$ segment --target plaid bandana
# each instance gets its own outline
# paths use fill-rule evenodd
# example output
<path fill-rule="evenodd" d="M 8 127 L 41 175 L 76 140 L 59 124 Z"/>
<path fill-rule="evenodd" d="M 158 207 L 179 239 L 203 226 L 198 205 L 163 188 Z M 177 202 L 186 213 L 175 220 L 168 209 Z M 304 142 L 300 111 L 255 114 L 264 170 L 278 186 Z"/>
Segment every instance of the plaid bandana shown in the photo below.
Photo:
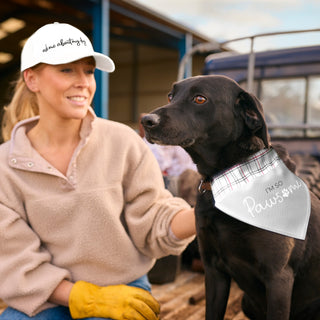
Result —
<path fill-rule="evenodd" d="M 222 198 L 226 194 L 238 187 L 244 186 L 250 182 L 254 180 L 254 178 L 267 174 L 271 170 L 278 165 L 281 160 L 276 152 L 272 149 L 263 149 L 249 158 L 246 162 L 242 164 L 238 164 L 231 168 L 219 174 L 216 178 L 215 176 L 212 185 L 212 190 L 214 197 L 216 201 Z"/>
<path fill-rule="evenodd" d="M 309 190 L 303 181 L 288 169 L 279 157 L 275 150 L 271 149 L 263 149 L 247 159 L 244 163 L 238 164 L 214 177 L 211 186 L 212 191 L 214 198 L 215 206 L 225 213 L 241 221 L 260 228 L 300 239 L 305 239 L 311 208 Z"/>

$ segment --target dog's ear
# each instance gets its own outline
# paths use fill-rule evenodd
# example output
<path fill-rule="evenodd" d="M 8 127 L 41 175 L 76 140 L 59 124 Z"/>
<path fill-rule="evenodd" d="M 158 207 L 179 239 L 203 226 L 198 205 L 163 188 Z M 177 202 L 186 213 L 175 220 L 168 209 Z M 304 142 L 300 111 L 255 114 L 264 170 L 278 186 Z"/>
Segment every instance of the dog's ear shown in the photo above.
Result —
<path fill-rule="evenodd" d="M 259 100 L 253 95 L 245 91 L 241 91 L 237 98 L 235 106 L 236 110 L 240 113 L 241 117 L 243 118 L 246 125 L 254 134 L 256 136 L 262 139 L 266 148 L 269 148 L 269 141 L 267 127 L 263 112 L 262 106 Z"/>

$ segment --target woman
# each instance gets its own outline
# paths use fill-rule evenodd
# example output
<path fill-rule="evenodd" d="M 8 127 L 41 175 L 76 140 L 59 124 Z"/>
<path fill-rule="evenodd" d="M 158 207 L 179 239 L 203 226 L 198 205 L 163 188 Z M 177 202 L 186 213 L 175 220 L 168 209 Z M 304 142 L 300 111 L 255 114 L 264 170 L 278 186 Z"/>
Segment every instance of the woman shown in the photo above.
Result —
<path fill-rule="evenodd" d="M 164 187 L 161 173 L 156 161 L 148 147 L 134 131 L 125 125 L 96 117 L 90 105 L 96 89 L 94 74 L 95 67 L 110 73 L 115 69 L 111 58 L 95 52 L 88 38 L 79 30 L 67 24 L 54 23 L 43 26 L 28 39 L 21 54 L 21 76 L 11 103 L 6 109 L 2 131 L 4 138 L 9 140 L 0 146 L 0 267 L 0 296 L 9 306 L 0 317 L 0 319 L 44 319 L 48 320 L 61 319 L 99 318 L 104 319 L 158 319 L 159 305 L 149 292 L 151 288 L 146 276 L 156 258 L 171 254 L 180 254 L 195 235 L 194 211 L 182 199 L 173 197 Z"/>

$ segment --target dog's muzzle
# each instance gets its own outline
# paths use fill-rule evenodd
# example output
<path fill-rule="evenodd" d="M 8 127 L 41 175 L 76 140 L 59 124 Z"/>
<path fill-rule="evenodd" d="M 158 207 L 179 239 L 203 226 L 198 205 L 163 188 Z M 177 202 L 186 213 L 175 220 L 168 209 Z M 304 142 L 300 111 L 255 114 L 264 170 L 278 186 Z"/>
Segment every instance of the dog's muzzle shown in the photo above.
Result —
<path fill-rule="evenodd" d="M 160 116 L 156 114 L 148 114 L 143 117 L 142 116 L 141 122 L 143 126 L 146 130 L 151 129 L 159 125 L 160 121 Z"/>
<path fill-rule="evenodd" d="M 161 117 L 157 114 L 151 113 L 142 117 L 141 122 L 145 130 L 147 140 L 151 143 L 156 143 L 162 145 L 178 145 L 184 148 L 192 146 L 196 140 L 193 138 L 184 138 L 186 137 L 181 138 L 181 136 L 174 131 L 174 135 L 172 135 L 170 128 L 163 129 L 161 125 L 160 126 L 161 121 Z"/>

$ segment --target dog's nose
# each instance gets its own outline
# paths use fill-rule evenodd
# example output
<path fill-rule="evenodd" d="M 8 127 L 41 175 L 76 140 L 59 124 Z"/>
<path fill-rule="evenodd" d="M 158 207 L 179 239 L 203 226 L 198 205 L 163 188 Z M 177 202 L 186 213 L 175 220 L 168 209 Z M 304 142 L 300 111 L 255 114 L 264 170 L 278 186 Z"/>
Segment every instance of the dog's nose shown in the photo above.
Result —
<path fill-rule="evenodd" d="M 148 114 L 143 117 L 142 117 L 141 121 L 142 125 L 146 128 L 151 128 L 155 127 L 160 124 L 160 119 L 159 115 L 155 114 Z"/>

